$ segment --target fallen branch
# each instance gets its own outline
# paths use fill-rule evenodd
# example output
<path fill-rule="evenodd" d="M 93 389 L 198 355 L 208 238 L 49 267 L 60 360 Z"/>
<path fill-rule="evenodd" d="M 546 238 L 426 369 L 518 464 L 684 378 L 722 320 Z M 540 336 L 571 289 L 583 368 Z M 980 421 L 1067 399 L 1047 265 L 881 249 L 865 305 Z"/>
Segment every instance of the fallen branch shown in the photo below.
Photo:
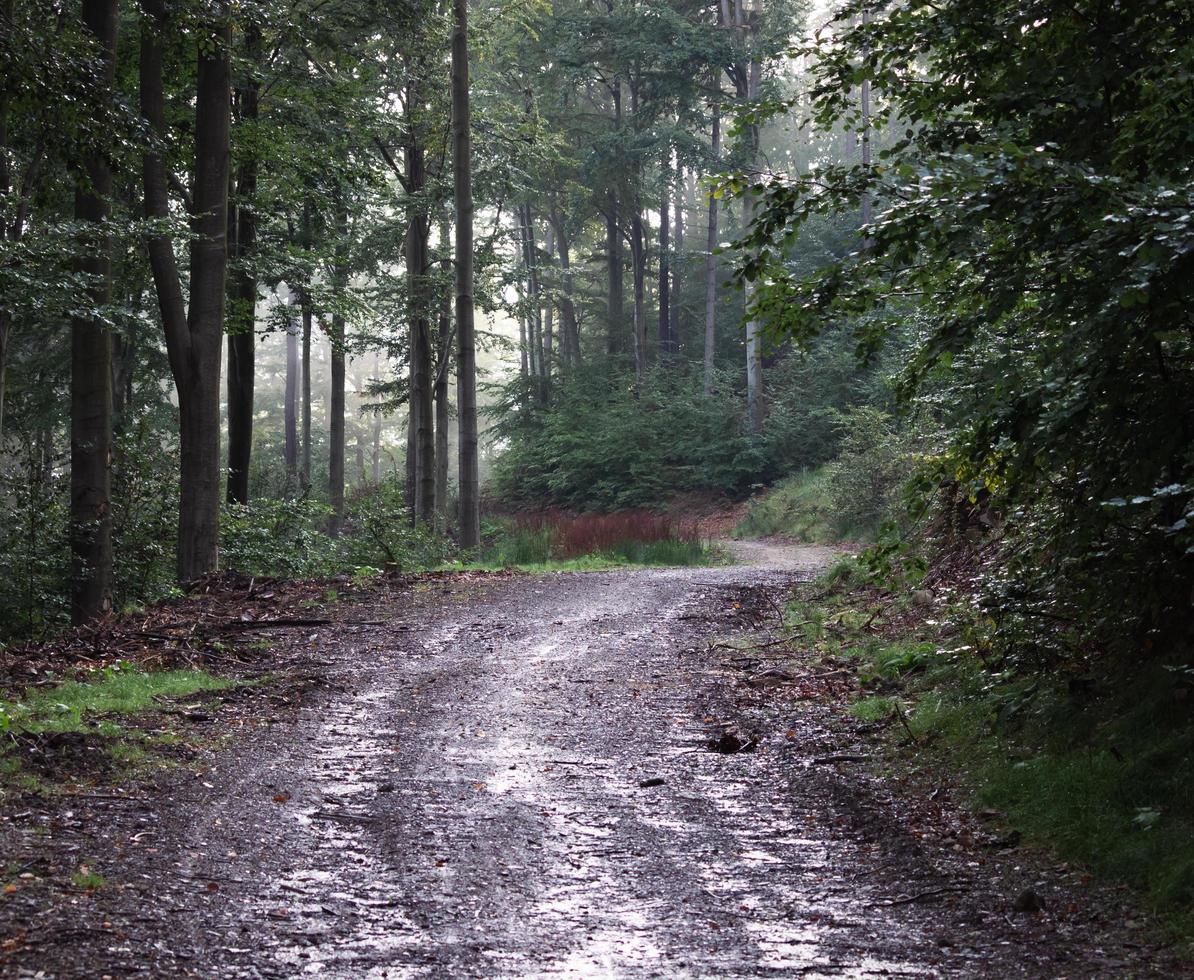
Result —
<path fill-rule="evenodd" d="M 957 886 L 947 886 L 922 892 L 915 895 L 882 902 L 869 903 L 868 907 L 891 907 L 910 904 L 952 893 L 960 893 L 966 890 Z"/>

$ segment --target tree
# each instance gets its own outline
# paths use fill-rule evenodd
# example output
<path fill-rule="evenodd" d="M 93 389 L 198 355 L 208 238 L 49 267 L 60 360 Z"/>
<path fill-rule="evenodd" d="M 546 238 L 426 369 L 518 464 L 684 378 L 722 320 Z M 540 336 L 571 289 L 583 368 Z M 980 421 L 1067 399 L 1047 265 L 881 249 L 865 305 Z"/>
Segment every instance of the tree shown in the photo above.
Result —
<path fill-rule="evenodd" d="M 1018 539 L 990 594 L 987 614 L 1027 626 L 1037 664 L 1066 645 L 1138 651 L 1146 634 L 1157 652 L 1188 641 L 1188 598 L 1194 580 L 1193 465 L 1188 450 L 1194 423 L 1190 314 L 1194 279 L 1194 229 L 1189 221 L 1194 134 L 1187 122 L 1194 105 L 1186 75 L 1194 59 L 1194 12 L 1180 0 L 1075 7 L 1059 0 L 880 3 L 857 0 L 838 11 L 835 42 L 813 51 L 810 124 L 867 132 L 893 123 L 901 134 L 873 161 L 856 159 L 790 179 L 769 179 L 747 246 L 746 275 L 756 283 L 754 313 L 801 341 L 831 322 L 851 318 L 863 350 L 875 351 L 914 299 L 927 328 L 904 377 L 904 397 L 924 396 L 950 436 L 937 477 L 1018 516 L 1008 531 Z M 787 247 L 802 230 L 827 215 L 857 215 L 868 198 L 874 208 L 866 240 L 811 274 L 786 261 Z M 869 80 L 865 107 L 855 97 L 860 79 Z"/>
<path fill-rule="evenodd" d="M 170 219 L 169 182 L 163 147 L 167 138 L 166 109 L 163 81 L 163 36 L 172 29 L 163 0 L 144 0 L 140 70 L 142 112 L 155 139 L 144 155 L 144 202 L 146 217 L 155 223 L 147 242 L 171 368 L 179 400 L 181 462 L 177 573 L 180 581 L 191 581 L 217 568 L 219 535 L 220 469 L 219 380 L 225 303 L 227 211 L 231 88 L 230 63 L 231 25 L 226 2 L 215 2 L 212 16 L 200 25 L 196 40 L 198 50 L 195 93 L 194 166 L 190 252 L 189 303 L 184 298 L 170 234 L 164 230 Z"/>
<path fill-rule="evenodd" d="M 247 76 L 237 88 L 236 99 L 241 125 L 249 131 L 235 178 L 236 197 L 229 207 L 229 250 L 236 262 L 232 276 L 228 330 L 227 400 L 228 404 L 228 458 L 227 499 L 229 503 L 247 503 L 249 498 L 249 469 L 252 449 L 255 366 L 255 320 L 258 286 L 253 266 L 257 235 L 256 195 L 258 178 L 257 142 L 259 135 L 254 131 L 259 115 L 259 84 L 256 74 L 262 54 L 262 34 L 260 26 L 251 19 L 245 25 L 244 56 L 248 63 Z"/>
<path fill-rule="evenodd" d="M 71 493 L 70 538 L 72 562 L 71 620 L 80 624 L 109 609 L 112 603 L 111 474 L 112 442 L 112 371 L 110 334 L 99 313 L 73 317 L 71 331 Z M 103 224 L 108 216 L 113 183 L 105 146 L 97 143 L 87 150 L 75 199 L 75 217 L 97 228 L 85 246 L 84 270 L 92 278 L 92 303 L 96 310 L 104 310 L 112 300 L 111 243 Z M 98 62 L 93 78 L 94 94 L 102 115 L 109 109 L 114 89 L 117 36 L 116 0 L 84 0 L 82 7 L 83 28 L 96 42 Z"/>
<path fill-rule="evenodd" d="M 480 540 L 479 481 L 474 310 L 473 220 L 468 47 L 468 0 L 453 0 L 453 25 L 451 54 L 452 132 L 455 217 L 455 304 L 458 352 L 457 368 L 459 432 L 459 460 L 458 473 L 460 504 L 460 545 L 467 549 L 477 548 Z"/>

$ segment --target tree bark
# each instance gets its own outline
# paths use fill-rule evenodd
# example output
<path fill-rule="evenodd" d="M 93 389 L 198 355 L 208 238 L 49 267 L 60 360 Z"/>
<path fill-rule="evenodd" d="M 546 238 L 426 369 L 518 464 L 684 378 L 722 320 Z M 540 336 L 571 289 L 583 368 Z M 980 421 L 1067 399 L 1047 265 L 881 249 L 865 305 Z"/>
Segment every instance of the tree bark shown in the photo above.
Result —
<path fill-rule="evenodd" d="M 434 387 L 435 425 L 435 470 L 434 503 L 436 526 L 445 531 L 448 521 L 447 506 L 449 459 L 449 387 L 448 378 L 452 344 L 452 294 L 447 285 L 452 263 L 448 250 L 450 231 L 447 220 L 440 222 L 438 241 L 441 254 L 441 273 L 442 277 L 436 351 Z"/>
<path fill-rule="evenodd" d="M 622 239 L 619 218 L 619 207 L 615 190 L 607 190 L 606 231 L 606 246 L 608 283 L 607 316 L 607 353 L 611 355 L 620 354 L 623 348 L 625 330 L 624 323 L 624 292 Z"/>
<path fill-rule="evenodd" d="M 284 401 L 284 414 L 286 483 L 288 492 L 292 492 L 298 480 L 298 441 L 297 418 L 298 368 L 298 325 L 293 317 L 294 293 L 289 292 L 286 303 L 286 363 Z"/>
<path fill-rule="evenodd" d="M 232 301 L 227 332 L 228 337 L 227 401 L 228 405 L 228 469 L 226 498 L 229 503 L 247 504 L 249 499 L 249 475 L 252 449 L 255 370 L 255 312 L 257 297 L 257 281 L 251 265 L 256 244 L 255 198 L 258 178 L 258 161 L 251 152 L 237 169 L 234 225 L 236 229 L 235 250 L 237 266 L 232 275 Z M 250 21 L 245 28 L 245 53 L 250 63 L 249 76 L 237 93 L 242 121 L 252 129 L 258 121 L 259 86 L 253 73 L 261 56 L 261 31 L 259 25 Z M 254 133 L 248 143 L 252 147 Z"/>
<path fill-rule="evenodd" d="M 348 284 L 348 220 L 347 205 L 342 201 L 336 201 L 335 240 L 332 275 L 332 283 L 337 305 L 332 313 L 329 337 L 330 350 L 329 453 L 329 502 L 333 512 L 329 525 L 329 534 L 334 537 L 339 535 L 343 522 L 345 487 L 345 318 L 343 310 Z"/>
<path fill-rule="evenodd" d="M 763 388 L 763 374 L 761 326 L 756 317 L 749 315 L 746 324 L 747 394 L 749 423 L 752 434 L 758 436 L 762 434 L 765 411 Z M 759 133 L 756 123 L 747 126 L 748 166 L 752 172 L 756 167 L 759 147 Z M 761 70 L 758 61 L 750 62 L 747 77 L 747 98 L 754 100 L 757 96 Z M 752 221 L 757 201 L 753 193 L 748 191 L 743 203 L 744 217 L 743 225 L 747 228 Z M 753 286 L 748 280 L 744 288 L 744 299 L 748 308 L 753 296 Z M 738 1 L 737 9 L 741 12 L 742 0 Z"/>
<path fill-rule="evenodd" d="M 670 162 L 670 147 L 664 158 L 664 171 L 661 184 L 658 282 L 659 304 L 658 341 L 661 361 L 674 355 L 674 345 L 671 332 L 670 287 L 669 257 L 670 207 L 667 169 Z"/>
<path fill-rule="evenodd" d="M 429 315 L 432 305 L 427 282 L 430 267 L 428 243 L 429 222 L 427 213 L 410 214 L 406 244 L 407 256 L 408 293 L 412 312 L 410 321 L 412 374 L 411 409 L 414 414 L 415 457 L 414 476 L 414 515 L 416 523 L 433 525 L 435 513 L 434 420 L 432 362 Z M 412 132 L 407 154 L 408 182 L 412 195 L 418 195 L 426 185 L 425 151 L 416 133 Z"/>
<path fill-rule="evenodd" d="M 684 183 L 684 170 L 681 166 L 677 171 L 674 201 L 673 261 L 671 265 L 670 314 L 669 334 L 673 352 L 678 352 L 681 347 L 681 305 L 680 298 L 681 292 L 683 251 L 684 247 L 684 225 L 683 208 L 686 197 Z M 665 213 L 664 222 L 667 218 Z"/>
<path fill-rule="evenodd" d="M 715 347 L 716 343 L 716 309 L 717 265 L 715 251 L 718 244 L 718 198 L 710 192 L 708 208 L 707 243 L 705 274 L 705 309 L 703 381 L 705 397 L 710 397 L 713 392 Z M 712 124 L 711 153 L 714 169 L 718 164 L 720 157 L 720 104 L 715 101 L 712 107 Z"/>
<path fill-rule="evenodd" d="M 300 477 L 303 490 L 307 492 L 311 483 L 312 433 L 311 349 L 313 312 L 310 300 L 304 293 L 301 299 L 301 330 L 302 334 L 301 353 L 301 458 Z"/>
<path fill-rule="evenodd" d="M 70 530 L 72 620 L 77 626 L 112 608 L 111 473 L 112 435 L 112 385 L 110 336 L 100 316 L 74 317 L 71 330 L 71 482 Z M 98 148 L 90 148 L 83 162 L 84 176 L 75 191 L 75 218 L 99 226 L 88 246 L 82 269 L 93 278 L 90 298 L 97 308 L 110 304 L 112 293 L 111 243 L 101 224 L 107 219 L 113 180 L 105 152 Z M 102 56 L 102 68 L 93 93 L 99 103 L 110 102 L 114 85 L 117 36 L 117 6 L 115 0 L 82 0 L 83 29 L 97 42 Z"/>
<path fill-rule="evenodd" d="M 561 277 L 560 303 L 560 348 L 565 365 L 569 367 L 579 366 L 580 360 L 579 335 L 573 295 L 573 286 L 570 262 L 570 241 L 564 221 L 558 210 L 553 210 L 551 217 L 552 224 L 555 229 Z"/>
<path fill-rule="evenodd" d="M 467 0 L 453 0 L 452 67 L 451 78 L 453 129 L 454 200 L 456 212 L 455 237 L 455 291 L 458 355 L 457 371 L 459 432 L 458 437 L 458 475 L 460 504 L 459 529 L 460 545 L 467 550 L 479 546 L 479 470 L 475 351 L 473 250 L 474 205 L 472 196 L 471 167 Z"/>
<path fill-rule="evenodd" d="M 205 23 L 197 61 L 192 239 L 190 245 L 190 310 L 186 310 L 170 237 L 160 230 L 149 237 L 148 246 L 171 368 L 179 398 L 181 464 L 180 469 L 180 512 L 177 570 L 179 581 L 189 582 L 218 567 L 220 480 L 219 376 L 225 306 L 230 108 L 230 23 L 226 1 L 215 4 L 216 18 Z M 160 141 L 166 137 L 165 106 L 162 77 L 162 35 L 166 26 L 163 0 L 143 0 L 150 17 L 143 25 L 140 73 L 142 111 Z M 165 163 L 155 144 L 144 157 L 145 208 L 147 217 L 163 221 L 169 217 L 168 178 Z"/>
<path fill-rule="evenodd" d="M 646 271 L 644 231 L 641 212 L 636 204 L 632 218 L 631 233 L 631 253 L 634 299 L 633 326 L 634 353 L 636 382 L 641 386 L 645 381 L 647 365 L 646 335 L 645 292 Z"/>

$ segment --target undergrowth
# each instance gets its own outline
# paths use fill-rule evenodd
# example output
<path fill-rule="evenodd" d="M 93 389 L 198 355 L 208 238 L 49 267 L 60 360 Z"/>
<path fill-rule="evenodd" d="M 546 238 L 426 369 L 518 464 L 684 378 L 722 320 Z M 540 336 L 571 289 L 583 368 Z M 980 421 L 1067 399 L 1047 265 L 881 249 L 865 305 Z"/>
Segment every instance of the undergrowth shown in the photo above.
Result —
<path fill-rule="evenodd" d="M 893 753 L 917 770 L 955 773 L 976 809 L 996 811 L 1007 828 L 1106 879 L 1127 883 L 1189 950 L 1194 942 L 1194 683 L 1187 673 L 1150 662 L 1121 663 L 1094 675 L 1074 670 L 1060 675 L 1024 674 L 984 660 L 966 640 L 962 612 L 912 589 L 894 594 L 874 589 L 839 569 L 835 578 L 799 593 L 790 610 L 795 633 L 825 656 L 854 660 L 863 691 L 848 713 L 862 722 L 883 725 Z"/>

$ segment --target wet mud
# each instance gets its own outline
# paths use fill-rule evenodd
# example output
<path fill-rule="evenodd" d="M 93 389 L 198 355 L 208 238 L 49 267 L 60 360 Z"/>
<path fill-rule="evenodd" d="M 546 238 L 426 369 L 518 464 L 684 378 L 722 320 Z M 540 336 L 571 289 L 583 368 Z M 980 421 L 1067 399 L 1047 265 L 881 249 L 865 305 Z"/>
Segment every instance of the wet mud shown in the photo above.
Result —
<path fill-rule="evenodd" d="M 214 755 L 200 772 L 175 773 L 131 800 L 92 801 L 50 845 L 96 855 L 109 884 L 89 895 L 26 907 L 22 942 L 0 970 L 14 976 L 110 977 L 469 977 L 1074 976 L 1173 975 L 1119 927 L 1114 906 L 1073 902 L 1071 883 L 1016 855 L 936 839 L 906 818 L 900 798 L 863 764 L 868 754 L 831 723 L 828 708 L 750 686 L 710 640 L 757 624 L 788 581 L 809 575 L 832 557 L 827 552 L 740 545 L 741 566 L 524 577 L 464 586 L 446 582 L 353 610 L 369 627 L 330 627 L 299 637 L 327 681 L 294 717 Z M 1043 909 L 1016 910 L 1017 895 L 1029 887 Z"/>

